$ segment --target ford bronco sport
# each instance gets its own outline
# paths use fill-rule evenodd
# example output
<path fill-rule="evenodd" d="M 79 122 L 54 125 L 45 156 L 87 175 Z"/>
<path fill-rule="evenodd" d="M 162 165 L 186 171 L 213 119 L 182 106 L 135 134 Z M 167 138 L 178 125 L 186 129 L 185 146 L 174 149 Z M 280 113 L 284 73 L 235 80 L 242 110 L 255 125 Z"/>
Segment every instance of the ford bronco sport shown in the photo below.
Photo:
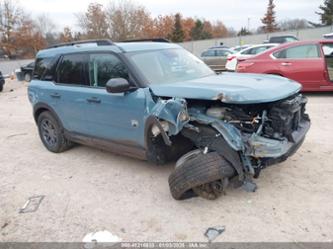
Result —
<path fill-rule="evenodd" d="M 62 152 L 72 147 L 74 143 L 89 145 L 159 164 L 177 160 L 175 169 L 169 178 L 170 191 L 173 197 L 178 200 L 198 196 L 208 199 L 215 199 L 222 194 L 230 181 L 248 191 L 255 191 L 256 185 L 253 179 L 259 176 L 261 170 L 270 165 L 282 162 L 298 150 L 303 142 L 310 125 L 309 116 L 305 113 L 306 99 L 299 93 L 301 86 L 296 82 L 277 76 L 225 73 L 217 75 L 199 59 L 176 44 L 159 41 L 129 42 L 116 43 L 106 40 L 99 40 L 62 44 L 38 52 L 36 59 L 33 79 L 28 89 L 29 99 L 33 107 L 33 115 L 36 122 L 41 140 L 49 151 L 57 153 Z"/>

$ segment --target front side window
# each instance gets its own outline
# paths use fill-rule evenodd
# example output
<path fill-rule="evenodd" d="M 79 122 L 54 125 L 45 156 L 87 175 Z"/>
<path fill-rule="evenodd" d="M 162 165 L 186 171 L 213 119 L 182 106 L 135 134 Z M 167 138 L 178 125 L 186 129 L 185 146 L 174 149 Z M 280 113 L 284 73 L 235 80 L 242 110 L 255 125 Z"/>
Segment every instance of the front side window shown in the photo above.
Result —
<path fill-rule="evenodd" d="M 316 58 L 320 58 L 320 54 L 317 45 L 312 44 L 310 45 L 306 45 L 298 46 L 282 50 L 273 54 L 275 58 L 282 59 L 286 58 L 289 59 L 305 59 Z"/>
<path fill-rule="evenodd" d="M 124 78 L 129 80 L 128 72 L 127 68 L 123 62 L 116 56 L 111 54 L 91 54 L 89 61 L 89 73 L 90 85 L 96 87 L 104 87 L 109 80 L 113 78 Z"/>
<path fill-rule="evenodd" d="M 60 83 L 66 84 L 83 85 L 89 85 L 86 72 L 87 72 L 88 56 L 87 54 L 73 54 L 69 55 L 64 55 L 57 70 L 57 82 Z"/>
<path fill-rule="evenodd" d="M 189 52 L 184 49 L 180 48 L 178 49 L 165 49 L 161 50 L 127 53 L 128 58 L 143 76 L 147 81 L 148 84 L 163 84 L 174 83 L 201 78 L 215 74 L 205 63 Z"/>

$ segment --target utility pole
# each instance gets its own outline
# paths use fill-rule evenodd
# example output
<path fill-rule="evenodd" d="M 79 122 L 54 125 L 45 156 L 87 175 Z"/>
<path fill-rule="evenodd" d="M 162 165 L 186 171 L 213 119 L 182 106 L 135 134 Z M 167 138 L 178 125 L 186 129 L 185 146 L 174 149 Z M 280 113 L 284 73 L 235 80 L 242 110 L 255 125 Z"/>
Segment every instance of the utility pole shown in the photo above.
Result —
<path fill-rule="evenodd" d="M 249 16 L 248 18 L 248 26 L 247 29 L 249 33 L 250 31 L 250 22 L 251 18 Z"/>

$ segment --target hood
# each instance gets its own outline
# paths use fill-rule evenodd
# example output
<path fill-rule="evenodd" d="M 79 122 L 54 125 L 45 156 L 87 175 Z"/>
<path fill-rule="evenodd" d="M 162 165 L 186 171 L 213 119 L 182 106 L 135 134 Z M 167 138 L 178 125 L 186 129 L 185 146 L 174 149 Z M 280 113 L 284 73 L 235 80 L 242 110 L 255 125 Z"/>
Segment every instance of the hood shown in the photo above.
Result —
<path fill-rule="evenodd" d="M 264 103 L 277 101 L 288 97 L 300 91 L 301 85 L 294 81 L 279 76 L 269 75 L 230 73 L 223 73 L 220 75 L 215 75 L 188 81 L 167 84 L 155 85 L 151 85 L 150 87 L 152 91 L 156 96 L 165 97 L 172 97 L 190 99 L 215 100 L 220 100 L 225 103 L 236 104 L 241 104 Z"/>

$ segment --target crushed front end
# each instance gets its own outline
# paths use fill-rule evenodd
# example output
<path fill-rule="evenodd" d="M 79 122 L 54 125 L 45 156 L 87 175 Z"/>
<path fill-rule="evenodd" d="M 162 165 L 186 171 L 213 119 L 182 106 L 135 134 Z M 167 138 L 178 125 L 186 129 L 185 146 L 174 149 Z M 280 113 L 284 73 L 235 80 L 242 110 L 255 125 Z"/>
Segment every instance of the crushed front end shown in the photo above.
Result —
<path fill-rule="evenodd" d="M 155 125 L 152 125 L 150 155 L 158 159 L 179 158 L 174 171 L 169 178 L 170 191 L 175 199 L 179 200 L 189 197 L 193 191 L 197 195 L 209 199 L 215 199 L 223 193 L 230 180 L 234 181 L 234 186 L 240 186 L 249 193 L 255 191 L 257 187 L 252 178 L 259 177 L 261 170 L 270 165 L 282 162 L 295 153 L 302 144 L 310 127 L 310 120 L 305 111 L 307 98 L 298 93 L 284 99 L 266 103 L 240 104 L 223 103 L 223 97 L 212 100 L 179 99 L 175 98 L 167 99 L 160 99 L 151 111 L 155 118 Z M 161 147 L 164 143 L 167 147 Z"/>
<path fill-rule="evenodd" d="M 288 98 L 278 101 L 269 103 L 237 105 L 219 103 L 195 102 L 189 103 L 190 107 L 188 109 L 191 120 L 185 127 L 183 131 L 184 136 L 192 140 L 199 148 L 217 151 L 222 156 L 228 160 L 236 170 L 245 190 L 250 191 L 254 191 L 256 187 L 251 178 L 257 178 L 261 170 L 270 165 L 282 162 L 294 154 L 303 142 L 310 127 L 310 121 L 309 116 L 305 113 L 305 109 L 307 102 L 307 98 L 298 93 Z M 205 140 L 208 134 L 201 133 L 202 125 L 208 125 L 218 132 L 212 136 Z M 214 142 L 215 138 L 221 136 L 218 142 Z M 238 154 L 239 160 L 235 154 Z"/>

